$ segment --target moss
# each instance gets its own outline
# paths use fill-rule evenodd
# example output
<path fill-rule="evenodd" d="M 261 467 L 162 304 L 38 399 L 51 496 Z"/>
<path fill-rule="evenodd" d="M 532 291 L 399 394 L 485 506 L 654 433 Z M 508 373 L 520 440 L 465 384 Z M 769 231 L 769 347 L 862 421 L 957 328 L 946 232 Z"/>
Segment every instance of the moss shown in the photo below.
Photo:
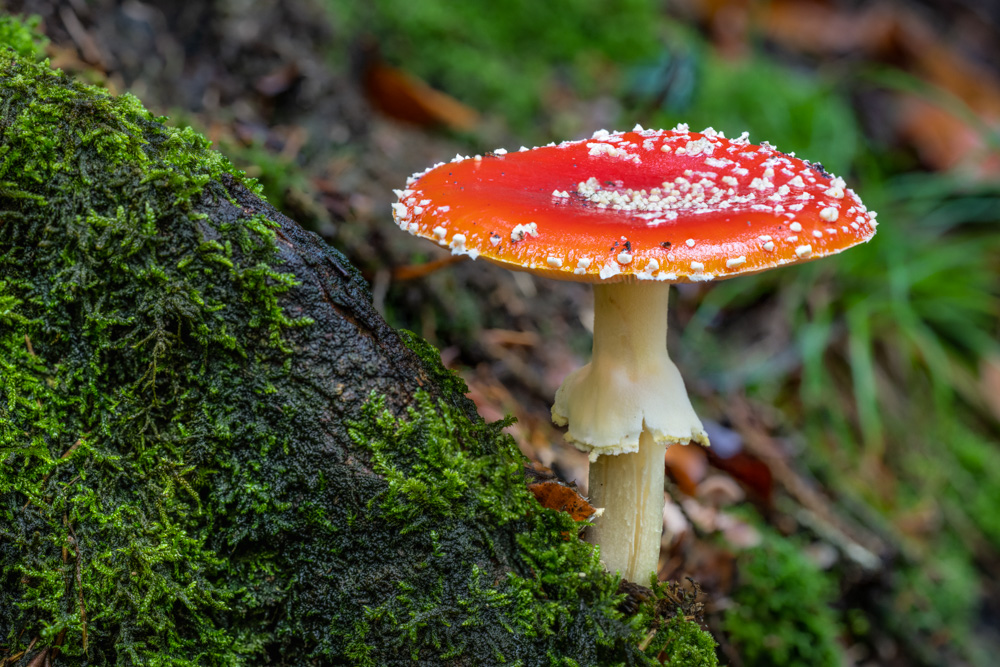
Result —
<path fill-rule="evenodd" d="M 714 667 L 718 664 L 715 641 L 694 619 L 701 617 L 704 605 L 698 601 L 701 589 L 696 585 L 694 590 L 686 589 L 676 582 L 651 581 L 652 593 L 641 605 L 637 617 L 647 620 L 649 629 L 640 644 L 646 656 L 654 660 L 661 660 L 669 664 L 704 667 Z M 640 621 L 639 626 L 648 625 Z"/>
<path fill-rule="evenodd" d="M 397 526 L 400 537 L 411 534 L 421 541 L 424 556 L 398 584 L 399 594 L 364 612 L 372 643 L 352 646 L 357 655 L 369 655 L 397 629 L 401 652 L 407 646 L 435 646 L 437 660 L 445 664 L 450 656 L 493 654 L 495 664 L 611 665 L 616 664 L 647 664 L 663 653 L 684 666 L 715 665 L 715 644 L 709 635 L 681 615 L 663 615 L 664 590 L 658 590 L 631 620 L 617 610 L 620 600 L 617 580 L 604 571 L 593 548 L 577 539 L 565 539 L 580 529 L 568 514 L 542 509 L 524 483 L 523 460 L 512 439 L 501 431 L 509 422 L 485 423 L 471 420 L 442 400 L 435 403 L 422 391 L 406 419 L 398 419 L 384 408 L 376 396 L 364 408 L 364 420 L 351 426 L 355 444 L 372 452 L 372 468 L 389 483 L 384 491 L 368 503 L 376 522 Z M 480 554 L 509 553 L 497 541 L 512 535 L 517 547 L 503 580 L 486 581 Z M 636 649 L 651 627 L 659 628 L 658 637 L 643 653 Z M 447 533 L 474 536 L 469 542 L 444 541 Z M 481 629 L 471 634 L 459 631 L 467 626 Z M 428 355 L 425 362 L 444 369 Z"/>
<path fill-rule="evenodd" d="M 570 517 L 537 506 L 521 479 L 522 458 L 499 424 L 484 424 L 428 345 L 390 330 L 372 308 L 367 287 L 345 259 L 252 195 L 255 186 L 193 131 L 166 127 L 131 96 L 112 97 L 8 51 L 0 52 L 0 472 L 0 661 L 24 666 L 42 654 L 63 665 L 424 664 L 647 664 L 638 645 L 660 615 L 620 613 L 617 580 L 600 570 L 592 548 L 579 540 Z"/>
<path fill-rule="evenodd" d="M 660 642 L 651 644 L 647 651 L 647 655 L 666 654 L 668 664 L 713 667 L 718 664 L 715 652 L 716 646 L 714 640 L 695 623 L 687 619 L 681 614 L 677 612 L 664 626 L 660 633 Z"/>
<path fill-rule="evenodd" d="M 216 469 L 235 464 L 213 456 L 204 446 L 224 447 L 244 428 L 232 424 L 232 404 L 219 398 L 236 387 L 217 381 L 222 372 L 242 379 L 249 357 L 281 353 L 280 331 L 294 324 L 276 304 L 293 279 L 267 265 L 275 249 L 273 222 L 260 217 L 214 224 L 195 204 L 204 197 L 226 197 L 217 179 L 239 175 L 194 132 L 164 127 L 129 94 L 116 98 L 7 52 L 0 54 L 0 86 L 3 98 L 0 155 L 0 322 L 0 564 L 0 655 L 16 655 L 34 641 L 37 647 L 59 646 L 63 658 L 115 663 L 209 664 L 208 655 L 238 656 L 259 651 L 259 642 L 244 641 L 241 630 L 220 628 L 219 614 L 247 604 L 244 584 L 228 578 L 235 571 L 206 531 L 226 506 L 225 500 L 209 502 L 207 491 Z M 248 383 L 243 391 L 263 391 L 263 381 Z M 244 320 L 240 328 L 231 325 L 234 314 Z"/>
<path fill-rule="evenodd" d="M 802 553 L 801 544 L 778 535 L 773 529 L 759 526 L 763 537 L 762 543 L 744 553 L 738 561 L 739 581 L 732 595 L 733 605 L 724 615 L 724 630 L 747 667 L 769 665 L 835 667 L 847 661 L 837 641 L 843 630 L 831 605 L 836 597 L 831 578 L 826 575 Z"/>
<path fill-rule="evenodd" d="M 427 372 L 439 386 L 445 389 L 445 394 L 464 396 L 469 390 L 464 380 L 456 373 L 443 367 L 440 360 L 440 352 L 432 345 L 411 331 L 399 328 L 398 332 L 402 341 L 421 361 Z"/>
<path fill-rule="evenodd" d="M 6 15 L 0 15 L 0 45 L 13 49 L 15 53 L 21 57 L 39 59 L 43 57 L 45 47 L 48 43 L 47 39 L 37 31 L 42 19 L 37 16 L 32 16 L 25 19 L 19 19 Z"/>
<path fill-rule="evenodd" d="M 566 657 L 585 665 L 606 662 L 622 654 L 633 631 L 616 609 L 618 584 L 603 572 L 592 549 L 578 540 L 562 540 L 565 531 L 577 532 L 569 516 L 541 509 L 523 482 L 522 461 L 511 439 L 500 432 L 506 423 L 472 422 L 442 401 L 435 405 L 421 392 L 407 420 L 397 420 L 375 397 L 365 409 L 365 422 L 355 424 L 351 432 L 358 446 L 371 449 L 373 470 L 389 482 L 383 492 L 368 502 L 374 521 L 392 525 L 401 539 L 420 543 L 410 553 L 421 553 L 417 562 L 404 563 L 406 574 L 397 581 L 397 594 L 364 610 L 372 642 L 382 644 L 393 635 L 404 658 L 410 647 L 433 646 L 436 660 L 447 662 L 447 656 L 493 653 L 497 662 L 513 664 L 548 664 L 547 653 L 556 665 Z M 484 558 L 497 558 L 510 551 L 499 539 L 516 540 L 517 561 L 508 563 L 508 574 L 500 580 L 486 579 Z M 510 528 L 498 533 L 497 526 Z"/>

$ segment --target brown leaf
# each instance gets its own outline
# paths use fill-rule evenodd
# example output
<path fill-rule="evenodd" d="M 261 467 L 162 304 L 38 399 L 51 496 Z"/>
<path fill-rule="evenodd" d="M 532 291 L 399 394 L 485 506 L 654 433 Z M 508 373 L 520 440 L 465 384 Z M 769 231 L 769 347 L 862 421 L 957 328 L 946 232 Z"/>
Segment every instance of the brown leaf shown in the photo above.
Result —
<path fill-rule="evenodd" d="M 708 456 L 711 463 L 714 467 L 727 473 L 746 487 L 767 506 L 771 506 L 774 484 L 773 475 L 768 465 L 752 455 L 745 452 L 739 452 L 727 458 L 722 458 L 709 451 Z"/>
<path fill-rule="evenodd" d="M 568 513 L 576 521 L 584 521 L 588 519 L 595 513 L 595 509 L 582 497 L 576 489 L 558 480 L 549 480 L 532 483 L 527 486 L 542 506 L 551 509 Z"/>
<path fill-rule="evenodd" d="M 804 53 L 829 56 L 847 53 L 883 53 L 889 49 L 896 23 L 895 13 L 890 9 L 879 4 L 855 12 L 833 7 L 825 3 L 796 0 L 778 0 L 767 4 L 761 22 L 768 36 L 785 47 Z"/>
<path fill-rule="evenodd" d="M 672 445 L 667 447 L 665 458 L 668 474 L 676 483 L 679 489 L 688 496 L 692 496 L 696 494 L 698 484 L 704 479 L 708 468 L 708 462 L 706 452 L 704 448 L 695 444 L 687 445 Z"/>

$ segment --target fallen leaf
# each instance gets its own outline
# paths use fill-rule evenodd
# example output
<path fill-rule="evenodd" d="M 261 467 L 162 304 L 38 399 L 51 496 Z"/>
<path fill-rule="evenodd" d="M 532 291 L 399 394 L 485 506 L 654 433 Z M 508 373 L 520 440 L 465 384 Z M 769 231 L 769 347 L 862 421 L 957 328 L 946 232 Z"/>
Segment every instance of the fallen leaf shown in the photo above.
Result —
<path fill-rule="evenodd" d="M 362 79 L 365 95 L 374 108 L 390 118 L 427 128 L 443 126 L 458 131 L 470 131 L 476 126 L 480 115 L 473 109 L 444 93 L 433 88 L 415 76 L 382 60 L 375 45 L 367 44 L 362 46 Z"/>
<path fill-rule="evenodd" d="M 597 511 L 575 489 L 560 481 L 546 481 L 529 484 L 529 489 L 543 507 L 567 513 L 576 521 L 584 521 L 590 518 Z"/>
<path fill-rule="evenodd" d="M 665 457 L 666 468 L 668 473 L 683 493 L 689 496 L 694 496 L 698 485 L 704 478 L 708 469 L 708 461 L 705 449 L 701 446 L 688 444 L 690 445 L 674 445 L 667 447 Z"/>
<path fill-rule="evenodd" d="M 528 487 L 542 506 L 550 509 L 569 513 L 575 521 L 585 521 L 595 514 L 596 510 L 578 491 L 574 485 L 568 484 L 560 479 L 548 468 L 536 463 L 530 463 L 525 466 L 525 473 L 529 481 Z"/>
<path fill-rule="evenodd" d="M 774 481 L 772 472 L 767 464 L 754 456 L 745 452 L 738 452 L 727 458 L 719 457 L 709 450 L 708 459 L 712 466 L 727 473 L 733 478 L 742 484 L 766 505 L 770 506 L 772 501 Z"/>

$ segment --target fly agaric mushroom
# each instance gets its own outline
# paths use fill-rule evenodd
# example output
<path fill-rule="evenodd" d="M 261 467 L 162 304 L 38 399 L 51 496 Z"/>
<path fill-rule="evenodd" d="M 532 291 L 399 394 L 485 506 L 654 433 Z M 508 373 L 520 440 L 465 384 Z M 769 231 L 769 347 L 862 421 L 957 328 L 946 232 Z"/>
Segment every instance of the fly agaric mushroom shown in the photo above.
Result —
<path fill-rule="evenodd" d="M 868 211 L 853 191 L 818 165 L 778 151 L 768 144 L 752 145 L 746 135 L 731 140 L 710 128 L 698 133 L 681 124 L 672 130 L 598 131 L 591 139 L 465 158 L 461 156 L 411 177 L 392 209 L 399 227 L 462 254 L 548 277 L 594 283 L 595 308 L 592 362 L 569 375 L 557 392 L 551 414 L 555 424 L 567 426 L 566 439 L 590 454 L 590 502 L 605 511 L 592 525 L 588 539 L 599 545 L 606 567 L 640 583 L 657 569 L 662 523 L 665 447 L 693 442 L 708 446 L 706 434 L 688 399 L 682 379 L 667 354 L 667 301 L 671 283 L 719 280 L 834 254 L 874 236 L 876 213 Z"/>

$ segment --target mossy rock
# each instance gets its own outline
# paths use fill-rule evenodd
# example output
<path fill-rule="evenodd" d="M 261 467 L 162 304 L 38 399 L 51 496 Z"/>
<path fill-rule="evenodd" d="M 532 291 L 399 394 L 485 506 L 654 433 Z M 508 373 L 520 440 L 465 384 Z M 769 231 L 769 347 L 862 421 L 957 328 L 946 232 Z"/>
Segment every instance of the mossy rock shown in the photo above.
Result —
<path fill-rule="evenodd" d="M 571 517 L 539 506 L 524 484 L 522 457 L 501 424 L 485 424 L 425 342 L 390 329 L 374 310 L 366 284 L 343 256 L 257 198 L 255 186 L 193 131 L 167 127 L 131 96 L 112 97 L 0 46 L 0 665 L 172 665 L 343 664 L 366 665 L 643 665 L 675 646 L 685 665 L 715 664 L 714 643 L 694 623 L 655 614 L 656 595 L 629 616 L 621 612 L 617 579 L 602 571 L 593 548 L 579 540 Z"/>

